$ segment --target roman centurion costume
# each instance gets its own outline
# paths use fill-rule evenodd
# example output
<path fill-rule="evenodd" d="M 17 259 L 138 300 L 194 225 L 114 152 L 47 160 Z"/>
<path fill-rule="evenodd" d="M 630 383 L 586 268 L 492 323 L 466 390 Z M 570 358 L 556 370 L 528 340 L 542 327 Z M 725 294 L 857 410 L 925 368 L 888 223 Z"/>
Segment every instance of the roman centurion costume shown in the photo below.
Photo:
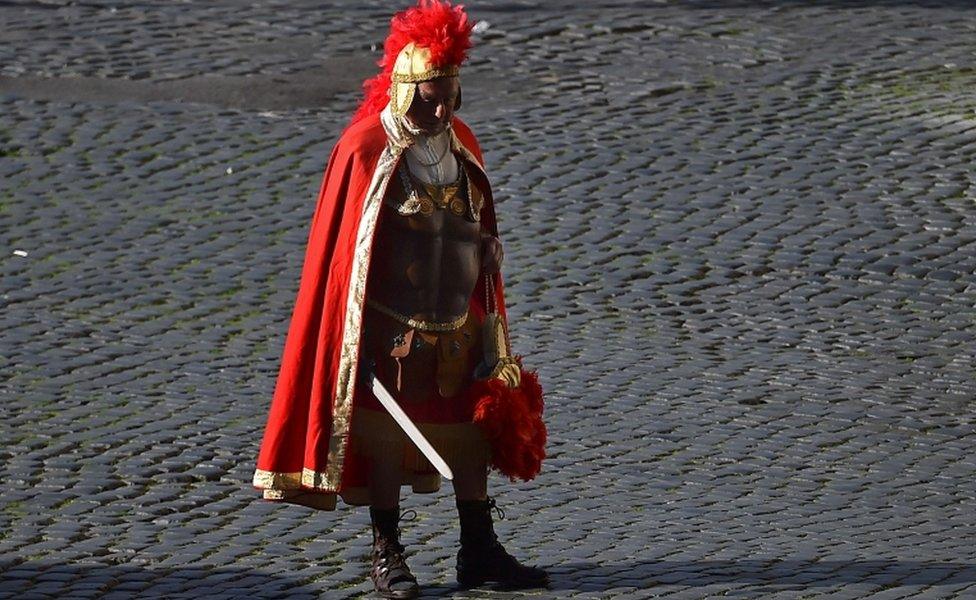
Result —
<path fill-rule="evenodd" d="M 369 466 L 373 460 L 401 460 L 405 480 L 416 493 L 439 490 L 440 476 L 376 399 L 363 375 L 375 376 L 434 447 L 447 459 L 460 453 L 484 453 L 492 466 L 513 479 L 531 479 L 539 472 L 546 434 L 541 418 L 542 396 L 536 377 L 508 352 L 504 288 L 499 275 L 479 274 L 466 312 L 441 321 L 423 321 L 401 313 L 372 294 L 384 268 L 372 261 L 383 241 L 376 234 L 382 219 L 422 219 L 443 210 L 498 236 L 493 198 L 477 139 L 456 116 L 442 135 L 426 136 L 405 118 L 421 82 L 457 76 L 470 44 L 471 25 L 462 9 L 440 0 L 420 0 L 419 4 L 394 16 L 378 76 L 364 82 L 366 97 L 331 153 L 314 211 L 299 288 L 253 482 L 266 499 L 334 510 L 337 496 L 352 505 L 369 505 Z M 464 586 L 494 581 L 517 585 L 542 585 L 548 580 L 541 570 L 522 566 L 502 549 L 492 531 L 491 501 L 458 503 L 462 532 L 457 575 Z M 416 582 L 403 561 L 396 515 L 371 510 L 374 530 L 373 579 L 378 591 L 391 598 L 416 595 Z"/>

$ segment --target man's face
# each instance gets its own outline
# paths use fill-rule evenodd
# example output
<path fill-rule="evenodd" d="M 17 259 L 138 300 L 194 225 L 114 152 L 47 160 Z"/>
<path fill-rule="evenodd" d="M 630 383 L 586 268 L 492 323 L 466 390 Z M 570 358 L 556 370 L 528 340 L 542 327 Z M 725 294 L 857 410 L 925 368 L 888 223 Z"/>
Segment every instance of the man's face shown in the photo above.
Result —
<path fill-rule="evenodd" d="M 407 111 L 406 116 L 413 124 L 427 135 L 435 135 L 444 131 L 451 121 L 460 89 L 458 77 L 441 77 L 433 80 L 418 83 L 411 105 Z"/>

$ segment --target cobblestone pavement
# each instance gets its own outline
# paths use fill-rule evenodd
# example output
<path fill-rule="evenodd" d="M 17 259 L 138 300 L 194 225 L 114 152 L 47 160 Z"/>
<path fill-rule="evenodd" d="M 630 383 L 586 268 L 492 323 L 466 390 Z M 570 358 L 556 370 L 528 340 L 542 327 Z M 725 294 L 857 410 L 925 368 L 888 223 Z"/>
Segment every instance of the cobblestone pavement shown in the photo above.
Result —
<path fill-rule="evenodd" d="M 554 586 L 546 593 L 460 592 L 452 582 L 457 533 L 449 492 L 404 498 L 421 516 L 404 528 L 412 564 L 429 597 L 650 598 L 976 598 L 976 414 L 976 213 L 972 164 L 976 158 L 976 12 L 962 3 L 635 2 L 552 3 L 470 2 L 469 12 L 482 23 L 465 82 L 464 117 L 479 134 L 499 198 L 515 349 L 537 368 L 548 392 L 549 460 L 537 481 L 516 485 L 494 476 L 491 488 L 508 514 L 496 527 L 512 553 L 552 570 Z M 360 80 L 371 74 L 391 6 L 374 0 L 348 8 L 311 3 L 42 1 L 0 1 L 0 479 L 0 598 L 341 598 L 366 596 L 367 512 L 345 507 L 332 514 L 263 502 L 249 484 L 297 284 L 315 194 L 332 144 L 354 108 Z"/>

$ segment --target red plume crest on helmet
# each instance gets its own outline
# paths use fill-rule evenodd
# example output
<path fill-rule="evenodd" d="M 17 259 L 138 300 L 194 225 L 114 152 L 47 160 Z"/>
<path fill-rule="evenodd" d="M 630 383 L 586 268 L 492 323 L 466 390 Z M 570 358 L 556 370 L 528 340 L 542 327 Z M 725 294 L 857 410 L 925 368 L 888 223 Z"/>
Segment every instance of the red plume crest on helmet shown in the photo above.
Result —
<path fill-rule="evenodd" d="M 381 73 L 363 82 L 365 97 L 352 118 L 352 123 L 379 112 L 389 103 L 389 91 L 391 83 L 391 76 L 397 57 L 404 47 L 411 42 L 430 51 L 431 66 L 460 65 L 466 57 L 466 52 L 472 45 L 470 38 L 473 25 L 469 23 L 462 5 L 452 6 L 448 0 L 419 0 L 417 5 L 395 14 L 391 21 L 390 32 L 384 44 L 384 55 L 377 63 L 381 68 Z"/>

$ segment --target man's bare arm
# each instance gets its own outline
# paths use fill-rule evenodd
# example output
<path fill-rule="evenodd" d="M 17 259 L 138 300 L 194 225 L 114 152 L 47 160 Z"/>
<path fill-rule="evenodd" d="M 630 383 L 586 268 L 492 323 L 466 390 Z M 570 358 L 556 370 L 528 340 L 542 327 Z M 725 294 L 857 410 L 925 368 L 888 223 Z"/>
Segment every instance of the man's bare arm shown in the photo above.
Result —
<path fill-rule="evenodd" d="M 486 232 L 482 232 L 481 236 L 482 248 L 482 267 L 487 274 L 497 273 L 500 269 L 504 254 L 502 244 L 498 238 Z"/>

